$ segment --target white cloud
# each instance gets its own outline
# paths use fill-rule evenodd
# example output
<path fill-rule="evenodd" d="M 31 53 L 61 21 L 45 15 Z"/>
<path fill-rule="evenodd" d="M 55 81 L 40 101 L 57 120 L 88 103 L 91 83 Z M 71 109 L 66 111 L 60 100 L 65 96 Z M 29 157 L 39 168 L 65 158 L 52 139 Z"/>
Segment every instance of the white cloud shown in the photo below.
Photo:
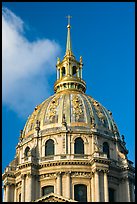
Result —
<path fill-rule="evenodd" d="M 48 77 L 54 73 L 54 75 L 56 70 L 55 66 L 56 62 L 56 58 L 59 54 L 60 50 L 60 46 L 54 41 L 48 39 L 44 39 L 31 42 L 25 37 L 24 30 L 24 23 L 22 19 L 21 19 L 12 12 L 6 8 L 3 8 L 2 13 L 2 100 L 4 104 L 5 104 L 20 115 L 25 116 L 32 111 L 34 107 L 38 104 L 44 99 L 50 95 L 49 90 L 50 90 L 48 82 Z"/>

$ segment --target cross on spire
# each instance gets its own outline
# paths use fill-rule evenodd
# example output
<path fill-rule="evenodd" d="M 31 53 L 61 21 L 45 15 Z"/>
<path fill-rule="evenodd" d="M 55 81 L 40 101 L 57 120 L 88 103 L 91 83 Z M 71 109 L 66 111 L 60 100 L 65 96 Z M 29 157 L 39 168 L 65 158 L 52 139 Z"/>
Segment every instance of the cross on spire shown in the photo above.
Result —
<path fill-rule="evenodd" d="M 69 15 L 65 17 L 68 18 L 68 25 L 70 25 L 70 18 L 71 18 L 73 17 Z"/>

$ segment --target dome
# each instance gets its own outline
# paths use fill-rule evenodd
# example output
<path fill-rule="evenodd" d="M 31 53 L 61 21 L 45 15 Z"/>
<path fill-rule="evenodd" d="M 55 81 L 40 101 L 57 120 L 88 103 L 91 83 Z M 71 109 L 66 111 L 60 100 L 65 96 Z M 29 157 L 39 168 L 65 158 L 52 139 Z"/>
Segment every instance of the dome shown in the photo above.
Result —
<path fill-rule="evenodd" d="M 90 96 L 87 95 L 78 91 L 74 91 L 64 90 L 64 91 L 57 93 L 53 95 L 47 99 L 42 103 L 40 105 L 36 106 L 33 112 L 29 117 L 24 128 L 23 133 L 23 137 L 27 137 L 34 133 L 35 129 L 37 125 L 37 120 L 38 122 L 39 120 L 41 132 L 42 130 L 49 131 L 54 131 L 52 132 L 59 131 L 64 126 L 70 130 L 77 129 L 77 131 L 98 131 L 109 136 L 113 136 L 116 131 L 118 134 L 118 130 L 116 125 L 112 117 L 112 113 L 97 101 Z"/>
<path fill-rule="evenodd" d="M 117 127 L 113 119 L 111 112 L 93 98 L 85 93 L 86 89 L 86 83 L 83 79 L 82 74 L 83 65 L 81 56 L 79 61 L 77 61 L 71 50 L 70 33 L 70 25 L 68 25 L 68 35 L 67 40 L 66 53 L 62 61 L 58 58 L 56 67 L 57 71 L 57 79 L 54 85 L 54 94 L 40 104 L 36 106 L 32 114 L 29 116 L 24 128 L 20 133 L 19 141 L 16 150 L 16 154 L 14 159 L 5 170 L 3 175 L 4 187 L 4 201 L 27 202 L 59 202 L 63 201 L 68 202 L 74 201 L 83 202 L 120 202 L 133 201 L 134 179 L 134 169 L 131 162 L 127 157 L 128 152 L 123 134 L 121 139 Z M 110 198 L 110 193 L 112 198 Z"/>
<path fill-rule="evenodd" d="M 36 130 L 40 130 L 40 134 L 49 133 L 55 133 L 62 130 L 63 128 L 69 131 L 77 132 L 85 131 L 85 134 L 93 132 L 97 132 L 102 135 L 106 135 L 110 137 L 120 137 L 117 127 L 112 117 L 112 113 L 103 106 L 97 101 L 93 98 L 85 93 L 86 91 L 86 82 L 84 81 L 82 76 L 83 64 L 82 56 L 81 55 L 79 61 L 77 61 L 73 53 L 71 48 L 70 31 L 70 26 L 67 26 L 68 30 L 66 51 L 65 55 L 62 61 L 58 57 L 56 67 L 57 75 L 57 79 L 54 84 L 54 90 L 55 94 L 50 97 L 40 104 L 41 105 L 36 106 L 32 114 L 28 118 L 23 131 L 21 131 L 21 139 L 33 136 Z"/>

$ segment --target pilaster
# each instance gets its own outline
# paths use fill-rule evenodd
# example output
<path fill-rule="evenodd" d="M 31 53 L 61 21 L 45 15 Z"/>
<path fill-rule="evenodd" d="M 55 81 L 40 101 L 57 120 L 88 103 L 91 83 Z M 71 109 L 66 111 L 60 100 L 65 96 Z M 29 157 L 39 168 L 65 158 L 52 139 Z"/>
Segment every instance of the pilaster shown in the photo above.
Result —
<path fill-rule="evenodd" d="M 94 178 L 94 174 L 92 174 L 91 181 L 91 202 L 94 202 L 95 200 L 95 191 Z"/>
<path fill-rule="evenodd" d="M 16 199 L 17 195 L 16 192 L 17 194 L 16 186 L 15 184 L 14 193 L 14 202 L 18 201 L 16 200 L 17 198 Z"/>
<path fill-rule="evenodd" d="M 7 183 L 6 188 L 6 202 L 7 202 L 11 201 L 9 199 L 9 185 Z"/>
<path fill-rule="evenodd" d="M 27 190 L 27 194 L 26 201 L 28 202 L 32 201 L 32 194 L 34 185 L 33 187 L 32 182 L 32 176 L 34 176 L 30 173 L 28 173 L 27 176 L 27 184 L 26 182 Z"/>
<path fill-rule="evenodd" d="M 57 175 L 56 186 L 57 186 L 56 190 L 57 188 L 57 194 L 62 195 L 61 188 L 61 172 L 58 172 Z"/>
<path fill-rule="evenodd" d="M 109 202 L 109 198 L 108 189 L 108 179 L 107 175 L 108 171 L 104 171 L 104 200 L 105 202 Z"/>
<path fill-rule="evenodd" d="M 25 175 L 21 175 L 22 184 L 21 187 L 21 202 L 25 202 Z"/>
<path fill-rule="evenodd" d="M 97 169 L 94 174 L 95 188 L 95 202 L 100 202 L 100 192 L 99 179 L 99 172 Z"/>
<path fill-rule="evenodd" d="M 71 172 L 67 172 L 65 173 L 66 175 L 66 197 L 69 198 L 70 198 L 70 176 Z"/>

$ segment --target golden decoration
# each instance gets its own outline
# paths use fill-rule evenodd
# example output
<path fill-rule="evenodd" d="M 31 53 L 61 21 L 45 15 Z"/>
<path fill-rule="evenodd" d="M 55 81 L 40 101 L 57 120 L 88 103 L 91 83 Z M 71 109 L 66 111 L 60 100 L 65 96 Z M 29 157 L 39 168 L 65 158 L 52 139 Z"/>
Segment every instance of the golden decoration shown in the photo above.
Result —
<path fill-rule="evenodd" d="M 31 130 L 34 123 L 35 117 L 36 117 L 41 106 L 41 104 L 39 105 L 37 105 L 34 110 L 30 118 L 29 117 L 28 127 L 27 129 L 29 130 L 27 132 Z"/>
<path fill-rule="evenodd" d="M 58 100 L 58 98 L 54 98 L 51 102 L 47 112 L 46 116 L 49 121 L 52 121 L 57 112 Z"/>
<path fill-rule="evenodd" d="M 82 101 L 80 100 L 78 96 L 73 96 L 72 102 L 73 106 L 73 114 L 76 115 L 76 120 L 78 120 L 83 113 L 82 107 L 83 105 L 82 106 Z"/>

